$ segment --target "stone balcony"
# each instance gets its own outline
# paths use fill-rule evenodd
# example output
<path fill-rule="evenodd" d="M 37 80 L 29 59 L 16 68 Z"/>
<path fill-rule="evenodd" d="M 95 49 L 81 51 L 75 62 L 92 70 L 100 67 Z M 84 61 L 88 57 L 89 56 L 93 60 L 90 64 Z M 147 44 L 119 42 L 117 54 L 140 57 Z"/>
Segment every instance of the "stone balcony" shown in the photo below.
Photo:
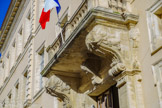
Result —
<path fill-rule="evenodd" d="M 61 98 L 69 107 L 72 106 L 69 102 L 71 101 L 69 90 L 70 89 L 78 93 L 85 93 L 91 96 L 98 96 L 113 85 L 117 83 L 118 86 L 124 85 L 121 80 L 122 76 L 130 73 L 133 74 L 140 72 L 140 65 L 138 61 L 137 51 L 138 47 L 138 43 L 139 31 L 135 26 L 138 21 L 138 16 L 133 14 L 126 8 L 131 4 L 128 2 L 124 2 L 117 0 L 111 0 L 106 3 L 101 0 L 85 0 L 80 6 L 72 18 L 65 25 L 62 31 L 65 41 L 65 43 L 62 42 L 61 35 L 54 41 L 52 45 L 47 48 L 47 51 L 49 55 L 49 63 L 45 67 L 41 74 L 44 77 L 50 78 L 49 79 L 46 86 L 47 92 L 54 96 Z"/>

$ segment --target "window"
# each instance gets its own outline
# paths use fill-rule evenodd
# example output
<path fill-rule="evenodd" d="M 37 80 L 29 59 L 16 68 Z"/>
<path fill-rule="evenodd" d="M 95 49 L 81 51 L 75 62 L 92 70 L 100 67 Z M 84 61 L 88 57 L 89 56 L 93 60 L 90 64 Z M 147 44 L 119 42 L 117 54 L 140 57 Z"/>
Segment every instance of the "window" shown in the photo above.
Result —
<path fill-rule="evenodd" d="M 153 65 L 153 72 L 154 80 L 154 84 L 157 88 L 159 99 L 160 106 L 162 107 L 162 60 L 158 62 Z"/>
<path fill-rule="evenodd" d="M 9 52 L 8 52 L 6 57 L 4 61 L 6 61 L 5 64 L 5 80 L 9 75 L 9 68 L 10 62 L 9 64 L 10 56 Z"/>
<path fill-rule="evenodd" d="M 44 42 L 38 50 L 35 58 L 36 58 L 35 62 L 36 60 L 35 64 L 36 66 L 35 75 L 35 87 L 34 85 L 35 88 L 34 92 L 35 90 L 35 94 L 42 89 L 43 85 L 43 80 L 41 74 L 41 73 L 44 68 Z"/>
<path fill-rule="evenodd" d="M 43 51 L 40 55 L 40 73 L 41 73 L 44 68 L 44 49 Z M 40 75 L 40 88 L 42 88 L 43 81 L 42 80 L 42 76 Z"/>
<path fill-rule="evenodd" d="M 154 51 L 161 47 L 162 47 L 162 6 L 161 1 L 156 2 L 153 6 L 150 7 L 152 8 L 148 9 L 147 16 L 147 20 L 148 24 L 149 34 L 151 46 L 151 50 Z"/>
<path fill-rule="evenodd" d="M 119 108 L 119 104 L 118 93 L 117 88 L 114 86 L 112 87 L 108 90 L 102 94 L 96 97 L 98 98 L 96 98 L 97 104 L 97 108 Z"/>
<path fill-rule="evenodd" d="M 40 55 L 40 72 L 43 70 L 44 66 L 44 50 Z"/>
<path fill-rule="evenodd" d="M 15 48 L 16 44 L 16 40 L 14 40 L 12 44 L 11 53 L 11 57 L 10 70 L 11 70 L 14 65 L 15 61 L 15 57 L 16 53 L 15 54 L 16 50 Z"/>
<path fill-rule="evenodd" d="M 31 11 L 30 9 L 26 17 L 25 21 L 24 34 L 24 43 L 26 46 L 26 43 L 31 33 L 31 19 L 30 21 L 31 17 Z"/>
<path fill-rule="evenodd" d="M 23 32 L 22 25 L 18 33 L 17 40 L 17 46 L 16 55 L 16 59 L 17 59 L 22 51 L 23 40 L 23 36 L 22 35 Z"/>

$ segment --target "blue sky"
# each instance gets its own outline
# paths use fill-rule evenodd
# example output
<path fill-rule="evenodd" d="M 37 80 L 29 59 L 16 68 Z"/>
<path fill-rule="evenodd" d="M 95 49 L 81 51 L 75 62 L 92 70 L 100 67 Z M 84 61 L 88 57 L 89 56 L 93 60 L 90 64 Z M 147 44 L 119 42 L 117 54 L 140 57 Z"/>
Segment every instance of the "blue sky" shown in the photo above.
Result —
<path fill-rule="evenodd" d="M 6 14 L 11 1 L 12 0 L 0 0 L 1 4 L 0 2 L 0 29 L 1 27 Z"/>

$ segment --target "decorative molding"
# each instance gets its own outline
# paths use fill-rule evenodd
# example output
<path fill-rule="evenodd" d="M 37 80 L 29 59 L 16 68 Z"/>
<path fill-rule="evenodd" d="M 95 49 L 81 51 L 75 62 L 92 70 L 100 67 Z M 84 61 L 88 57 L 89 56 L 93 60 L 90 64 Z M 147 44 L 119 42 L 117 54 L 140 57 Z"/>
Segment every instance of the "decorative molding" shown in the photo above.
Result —
<path fill-rule="evenodd" d="M 18 10 L 20 11 L 19 8 L 21 5 L 21 0 L 12 0 L 10 5 L 6 16 L 4 20 L 3 24 L 1 28 L 2 30 L 2 31 L 0 35 L 2 39 L 2 37 L 5 39 L 1 40 L 3 39 L 0 40 L 2 44 L 0 45 L 0 49 L 1 49 L 3 45 L 10 30 L 12 26 L 12 24 L 14 21 L 14 17 L 18 15 L 15 14 L 19 13 Z"/>
<path fill-rule="evenodd" d="M 9 42 L 7 42 L 12 40 L 11 39 L 11 37 L 10 38 L 10 40 L 9 39 L 9 37 L 7 36 L 14 36 L 13 34 L 14 34 L 17 28 L 16 28 L 19 25 L 20 21 L 17 21 L 22 19 L 22 16 L 27 7 L 28 3 L 29 5 L 30 0 L 17 0 L 18 3 L 19 1 L 23 2 L 18 5 L 20 5 L 18 10 L 16 9 L 17 10 L 17 14 L 14 18 L 11 25 L 9 26 L 11 26 L 10 29 L 9 29 L 7 34 L 4 34 L 5 36 L 6 37 L 1 39 L 4 41 L 2 47 L 1 45 L 0 50 L 3 50 L 8 48 L 8 47 L 7 43 L 11 43 Z M 2 52 L 4 52 L 3 54 L 4 56 L 5 51 Z M 16 0 L 12 0 L 15 1 L 16 1 Z M 16 27 L 14 28 L 15 25 Z M 0 35 L 1 36 L 3 33 Z M 9 21 L 8 23 L 10 23 Z M 4 31 L 3 29 L 2 31 Z M 7 24 L 6 25 L 7 27 Z"/>

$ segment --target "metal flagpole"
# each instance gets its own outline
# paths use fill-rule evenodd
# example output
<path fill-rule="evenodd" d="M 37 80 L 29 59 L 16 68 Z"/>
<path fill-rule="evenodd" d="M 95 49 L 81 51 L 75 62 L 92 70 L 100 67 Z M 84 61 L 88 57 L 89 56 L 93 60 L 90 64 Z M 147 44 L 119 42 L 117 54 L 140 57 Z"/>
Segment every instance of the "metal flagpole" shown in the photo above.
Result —
<path fill-rule="evenodd" d="M 65 42 L 63 36 L 62 30 L 61 28 L 61 24 L 58 13 L 57 15 L 58 19 L 58 25 L 60 29 L 61 33 L 61 38 L 64 45 Z"/>

